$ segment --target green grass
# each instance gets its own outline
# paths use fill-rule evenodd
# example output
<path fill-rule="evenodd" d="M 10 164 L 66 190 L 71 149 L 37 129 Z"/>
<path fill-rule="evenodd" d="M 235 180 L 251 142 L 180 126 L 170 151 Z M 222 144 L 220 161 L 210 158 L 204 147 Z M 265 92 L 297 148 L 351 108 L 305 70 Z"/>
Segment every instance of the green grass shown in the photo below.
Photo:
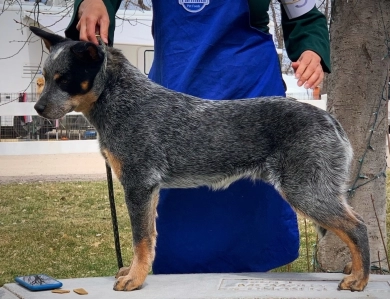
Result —
<path fill-rule="evenodd" d="M 45 273 L 60 278 L 103 276 L 115 275 L 117 267 L 113 238 L 111 217 L 105 182 L 78 182 L 46 183 L 0 185 L 0 286 L 8 282 L 13 282 L 15 276 L 24 274 Z M 128 215 L 124 203 L 122 191 L 116 182 L 115 186 L 117 211 L 124 263 L 129 264 L 131 257 L 131 233 Z"/>
<path fill-rule="evenodd" d="M 298 215 L 298 223 L 300 234 L 300 240 L 299 257 L 293 262 L 285 266 L 280 267 L 271 271 L 274 272 L 314 272 L 315 270 L 313 267 L 313 255 L 315 250 L 315 246 L 317 239 L 317 232 L 313 224 L 310 220 L 306 220 L 306 232 L 305 229 L 305 218 Z"/>
<path fill-rule="evenodd" d="M 0 286 L 9 282 L 13 282 L 15 276 L 39 273 L 45 273 L 57 278 L 112 276 L 117 272 L 117 264 L 114 246 L 110 209 L 108 200 L 106 182 L 41 182 L 33 183 L 0 185 Z M 274 270 L 278 272 L 283 271 L 306 272 L 313 271 L 312 262 L 313 247 L 316 242 L 316 232 L 311 222 L 307 221 L 309 260 L 306 254 L 306 239 L 304 219 L 299 216 L 299 223 L 301 238 L 300 257 L 291 264 Z M 129 220 L 123 197 L 123 191 L 116 181 L 114 186 L 122 252 L 124 265 L 129 265 L 132 256 L 131 232 Z M 388 204 L 387 221 L 387 229 L 390 233 L 390 208 Z"/>

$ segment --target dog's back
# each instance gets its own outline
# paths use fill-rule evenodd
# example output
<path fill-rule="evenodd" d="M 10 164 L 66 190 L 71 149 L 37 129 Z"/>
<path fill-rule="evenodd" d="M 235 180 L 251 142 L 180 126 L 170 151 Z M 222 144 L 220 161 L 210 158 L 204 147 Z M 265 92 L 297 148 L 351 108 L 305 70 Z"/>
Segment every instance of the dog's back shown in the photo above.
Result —
<path fill-rule="evenodd" d="M 252 99 L 215 101 L 205 100 L 169 90 L 151 82 L 125 60 L 120 52 L 112 50 L 112 60 L 117 62 L 112 69 L 108 65 L 108 72 L 113 72 L 109 77 L 103 96 L 104 100 L 99 100 L 90 112 L 91 122 L 99 129 L 115 122 L 115 126 L 111 125 L 100 133 L 102 147 L 110 147 L 110 143 L 116 145 L 115 153 L 131 167 L 141 158 L 149 166 L 144 170 L 155 175 L 162 187 L 192 187 L 200 185 L 211 185 L 216 188 L 225 187 L 232 181 L 242 176 L 264 179 L 275 185 L 280 185 L 290 174 L 296 176 L 298 170 L 306 173 L 315 166 L 323 168 L 319 163 L 324 160 L 333 161 L 335 172 L 329 174 L 329 179 L 333 181 L 346 182 L 352 151 L 346 135 L 337 121 L 326 112 L 314 106 L 283 97 L 269 97 Z M 115 74 L 121 74 L 119 85 L 115 78 Z"/>

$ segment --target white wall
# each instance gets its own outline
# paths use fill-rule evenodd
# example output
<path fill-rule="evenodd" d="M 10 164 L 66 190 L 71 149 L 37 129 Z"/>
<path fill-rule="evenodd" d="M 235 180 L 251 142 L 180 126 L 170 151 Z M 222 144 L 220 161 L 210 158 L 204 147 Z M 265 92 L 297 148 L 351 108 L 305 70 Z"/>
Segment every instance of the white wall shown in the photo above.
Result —
<path fill-rule="evenodd" d="M 99 146 L 98 142 L 95 138 L 94 140 L 72 140 L 50 141 L 24 141 L 22 140 L 18 142 L 0 142 L 0 156 L 11 155 L 37 155 L 60 154 L 87 153 L 92 153 L 99 152 Z"/>
<path fill-rule="evenodd" d="M 124 44 L 119 44 L 115 43 L 114 46 L 115 48 L 120 49 L 125 56 L 130 62 L 131 64 L 135 66 L 139 69 L 146 75 L 148 75 L 153 61 L 153 57 L 154 47 L 152 46 L 144 46 Z"/>
<path fill-rule="evenodd" d="M 41 58 L 42 49 L 41 42 L 36 39 L 36 42 L 30 43 L 26 43 L 27 39 L 30 34 L 30 30 L 28 28 L 16 23 L 14 19 L 25 24 L 28 19 L 21 17 L 20 8 L 16 6 L 12 6 L 5 10 L 0 17 L 0 26 L 1 30 L 0 39 L 0 58 L 12 57 L 8 59 L 0 59 L 0 93 L 15 93 L 23 91 L 30 93 L 35 93 L 35 82 L 29 87 L 31 81 L 31 77 L 23 78 L 23 65 L 38 65 Z"/>

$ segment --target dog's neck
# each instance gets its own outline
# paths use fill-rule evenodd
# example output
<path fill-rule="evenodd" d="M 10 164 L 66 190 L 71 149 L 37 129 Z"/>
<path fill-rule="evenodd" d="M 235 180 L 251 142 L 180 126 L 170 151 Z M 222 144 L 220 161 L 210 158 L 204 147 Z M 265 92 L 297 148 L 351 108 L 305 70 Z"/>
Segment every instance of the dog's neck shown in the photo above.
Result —
<path fill-rule="evenodd" d="M 106 48 L 105 57 L 99 72 L 95 78 L 94 87 L 96 91 L 100 91 L 96 95 L 103 95 L 103 102 L 107 96 L 111 96 L 113 93 L 117 93 L 118 88 L 123 90 L 121 95 L 126 95 L 127 100 L 126 101 L 128 104 L 136 99 L 141 100 L 144 98 L 149 96 L 148 87 L 150 85 L 156 85 L 152 82 L 145 75 L 128 61 L 121 51 L 114 48 Z M 123 97 L 117 98 L 113 97 L 110 101 L 123 100 Z M 136 88 L 136 86 L 142 86 L 142 88 Z"/>
<path fill-rule="evenodd" d="M 97 98 L 96 102 L 94 102 L 90 110 L 83 112 L 84 115 L 95 128 L 99 131 L 103 129 L 105 125 L 104 122 L 110 114 L 106 112 L 111 110 L 111 106 L 117 101 L 117 97 L 112 96 L 118 88 L 118 86 L 122 86 L 124 88 L 123 84 L 118 83 L 126 72 L 126 65 L 128 62 L 120 52 L 113 48 L 109 48 L 104 45 L 100 45 L 100 46 L 104 53 L 104 57 L 100 69 L 94 78 L 94 82 L 91 91 Z"/>
<path fill-rule="evenodd" d="M 98 97 L 92 108 L 84 115 L 97 130 L 101 136 L 105 129 L 107 123 L 114 122 L 126 122 L 130 124 L 132 117 L 140 113 L 145 106 L 145 103 L 149 103 L 153 101 L 160 101 L 159 98 L 163 96 L 170 97 L 172 92 L 157 84 L 148 79 L 141 71 L 131 64 L 121 52 L 121 51 L 114 48 L 107 48 L 105 59 L 99 71 L 94 80 L 93 91 Z M 182 98 L 187 96 L 181 93 Z M 119 120 L 122 116 L 123 120 Z"/>

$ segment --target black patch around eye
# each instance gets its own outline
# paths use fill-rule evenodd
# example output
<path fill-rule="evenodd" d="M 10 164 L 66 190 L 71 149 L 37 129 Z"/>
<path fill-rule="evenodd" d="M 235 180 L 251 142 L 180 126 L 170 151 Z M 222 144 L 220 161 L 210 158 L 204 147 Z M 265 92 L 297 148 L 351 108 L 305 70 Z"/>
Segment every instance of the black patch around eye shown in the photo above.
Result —
<path fill-rule="evenodd" d="M 67 84 L 68 82 L 67 78 L 61 77 L 59 78 L 55 81 L 59 84 Z"/>
<path fill-rule="evenodd" d="M 67 87 L 68 87 L 69 80 L 66 76 L 60 75 L 59 75 L 54 79 L 55 81 L 58 85 L 61 90 L 66 91 L 67 91 Z"/>
<path fill-rule="evenodd" d="M 70 95 L 72 96 L 84 94 L 90 91 L 90 89 L 91 89 L 89 84 L 88 83 L 86 89 L 84 84 L 84 89 L 82 82 L 84 82 L 87 80 L 81 81 L 84 79 L 83 76 L 74 76 L 76 77 L 65 78 L 67 77 L 63 78 L 62 77 L 57 79 L 56 82 L 61 90 L 66 92 Z"/>
<path fill-rule="evenodd" d="M 78 95 L 85 94 L 89 92 L 93 86 L 95 78 L 101 67 L 102 63 L 90 64 L 81 63 L 78 59 L 74 58 L 69 61 L 67 70 L 65 73 L 61 72 L 57 72 L 62 75 L 57 78 L 61 79 L 61 83 L 56 81 L 60 89 L 66 92 L 72 96 Z M 88 82 L 88 84 L 81 84 L 84 82 Z"/>

